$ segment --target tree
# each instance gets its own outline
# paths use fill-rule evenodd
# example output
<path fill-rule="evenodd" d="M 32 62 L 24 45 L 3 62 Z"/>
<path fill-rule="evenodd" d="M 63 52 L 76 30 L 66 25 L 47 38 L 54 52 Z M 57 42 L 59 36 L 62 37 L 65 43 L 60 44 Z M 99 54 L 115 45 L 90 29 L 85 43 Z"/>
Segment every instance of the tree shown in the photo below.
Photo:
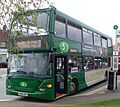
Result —
<path fill-rule="evenodd" d="M 19 14 L 21 14 L 25 13 L 25 11 L 33 9 L 36 9 L 52 5 L 54 4 L 48 0 L 0 0 L 0 29 L 1 31 L 4 30 L 10 31 L 10 24 L 12 20 L 15 13 L 19 12 Z M 17 52 L 18 54 L 16 47 L 16 38 L 20 36 L 19 35 L 22 33 L 19 31 L 15 31 L 14 29 L 14 35 L 13 33 L 11 37 L 9 33 L 8 38 L 9 38 L 8 41 L 8 46 L 9 46 L 9 40 L 12 40 L 12 42 L 14 45 L 13 47 L 8 47 L 9 53 L 10 52 Z"/>
<path fill-rule="evenodd" d="M 23 12 L 30 9 L 35 9 L 40 8 L 44 6 L 49 6 L 54 4 L 48 0 L 0 0 L 0 29 L 2 29 L 2 26 L 5 25 L 8 27 L 13 15 L 13 13 L 18 12 L 18 11 L 22 13 Z"/>

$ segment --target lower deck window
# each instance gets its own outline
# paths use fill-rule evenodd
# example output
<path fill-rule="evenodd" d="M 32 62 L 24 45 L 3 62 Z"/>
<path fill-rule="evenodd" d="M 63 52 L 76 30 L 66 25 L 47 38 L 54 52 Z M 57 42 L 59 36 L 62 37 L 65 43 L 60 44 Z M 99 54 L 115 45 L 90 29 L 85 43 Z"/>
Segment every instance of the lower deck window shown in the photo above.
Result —
<path fill-rule="evenodd" d="M 108 62 L 109 64 L 108 59 L 107 57 L 95 57 L 85 56 L 84 59 L 83 64 L 84 62 L 84 69 L 85 71 L 89 71 L 93 69 L 96 69 L 105 68 L 109 66 Z"/>
<path fill-rule="evenodd" d="M 94 62 L 93 57 L 84 57 L 84 70 L 87 71 L 94 69 Z"/>
<path fill-rule="evenodd" d="M 83 65 L 82 62 L 82 58 L 78 56 L 70 56 L 68 59 L 68 66 L 69 72 L 73 73 L 76 72 L 80 72 L 78 71 L 82 70 L 83 67 L 81 66 Z"/>

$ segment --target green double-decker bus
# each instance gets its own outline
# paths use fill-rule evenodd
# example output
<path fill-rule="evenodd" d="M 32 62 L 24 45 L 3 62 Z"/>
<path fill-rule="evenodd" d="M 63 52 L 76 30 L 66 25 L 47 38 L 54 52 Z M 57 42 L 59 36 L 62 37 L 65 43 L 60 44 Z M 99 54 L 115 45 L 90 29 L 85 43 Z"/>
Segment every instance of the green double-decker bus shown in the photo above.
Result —
<path fill-rule="evenodd" d="M 16 13 L 10 25 L 11 25 L 9 36 L 8 49 L 9 54 L 8 61 L 8 70 L 6 82 L 6 91 L 7 95 L 13 95 L 27 97 L 42 99 L 47 100 L 54 100 L 63 97 L 63 96 L 75 94 L 80 91 L 80 90 L 107 79 L 107 75 L 110 69 L 110 58 L 112 54 L 112 38 L 94 29 L 79 21 L 74 19 L 69 16 L 64 14 L 53 7 L 49 7 L 44 9 L 30 10 L 22 14 Z"/>

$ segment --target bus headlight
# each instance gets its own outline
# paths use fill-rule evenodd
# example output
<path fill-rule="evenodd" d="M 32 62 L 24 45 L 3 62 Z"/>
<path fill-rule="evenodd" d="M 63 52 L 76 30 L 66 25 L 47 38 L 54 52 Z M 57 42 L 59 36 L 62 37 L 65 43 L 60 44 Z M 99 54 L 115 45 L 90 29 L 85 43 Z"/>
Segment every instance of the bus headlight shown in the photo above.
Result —
<path fill-rule="evenodd" d="M 52 88 L 52 84 L 47 84 L 47 88 Z"/>

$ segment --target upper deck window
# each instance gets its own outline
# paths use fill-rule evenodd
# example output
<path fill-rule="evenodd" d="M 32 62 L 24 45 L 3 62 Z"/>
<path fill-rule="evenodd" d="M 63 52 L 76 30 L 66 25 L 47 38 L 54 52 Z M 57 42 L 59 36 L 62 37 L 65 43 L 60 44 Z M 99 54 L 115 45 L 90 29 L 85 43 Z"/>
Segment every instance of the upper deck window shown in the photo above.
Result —
<path fill-rule="evenodd" d="M 82 41 L 81 28 L 77 26 L 69 24 L 68 25 L 67 27 L 68 31 L 68 37 L 71 41 L 72 40 L 80 42 Z"/>
<path fill-rule="evenodd" d="M 108 39 L 108 47 L 111 47 L 112 45 L 112 40 L 110 39 Z"/>
<path fill-rule="evenodd" d="M 107 48 L 107 39 L 102 37 L 102 47 Z"/>
<path fill-rule="evenodd" d="M 92 31 L 89 30 L 84 28 L 83 31 L 83 39 L 84 43 L 91 44 L 93 44 L 93 40 Z"/>
<path fill-rule="evenodd" d="M 40 12 L 36 13 L 38 12 L 36 12 L 29 14 L 27 13 L 23 15 L 18 15 L 14 21 L 13 20 L 12 27 L 13 31 L 21 31 L 19 32 L 23 33 L 24 36 L 29 36 L 27 35 L 31 36 L 35 36 L 45 34 L 49 29 L 49 17 L 47 13 Z"/>
<path fill-rule="evenodd" d="M 64 19 L 60 20 L 61 19 L 56 19 L 55 24 L 55 34 L 57 37 L 66 38 L 66 31 L 65 20 Z"/>
<path fill-rule="evenodd" d="M 33 12 L 29 13 L 29 12 L 23 15 L 21 14 L 16 17 L 12 24 L 12 30 L 11 37 L 13 37 L 13 39 L 16 39 L 16 42 L 11 42 L 9 46 L 10 46 L 10 47 L 14 45 L 18 48 L 46 48 L 44 49 L 49 48 L 49 32 L 48 34 L 49 30 L 49 15 L 47 13 L 43 12 Z M 17 38 L 14 38 L 14 36 L 17 36 Z"/>
<path fill-rule="evenodd" d="M 96 33 L 92 34 L 94 35 L 94 45 L 99 46 L 101 46 L 101 39 L 100 35 L 99 35 Z"/>

